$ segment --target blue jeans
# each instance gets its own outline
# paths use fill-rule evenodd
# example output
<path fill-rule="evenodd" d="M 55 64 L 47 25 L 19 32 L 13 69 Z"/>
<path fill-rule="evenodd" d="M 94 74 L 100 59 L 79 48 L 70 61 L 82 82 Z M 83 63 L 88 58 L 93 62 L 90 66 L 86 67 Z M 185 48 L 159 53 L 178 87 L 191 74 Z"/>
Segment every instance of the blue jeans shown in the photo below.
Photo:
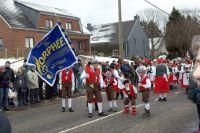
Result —
<path fill-rule="evenodd" d="M 0 88 L 0 109 L 7 108 L 8 106 L 8 96 L 9 88 Z"/>
<path fill-rule="evenodd" d="M 75 86 L 75 90 L 80 90 L 80 88 L 82 84 L 82 80 L 80 79 L 80 76 L 75 76 L 75 85 L 77 85 L 77 86 Z M 77 85 L 78 84 L 78 85 Z"/>

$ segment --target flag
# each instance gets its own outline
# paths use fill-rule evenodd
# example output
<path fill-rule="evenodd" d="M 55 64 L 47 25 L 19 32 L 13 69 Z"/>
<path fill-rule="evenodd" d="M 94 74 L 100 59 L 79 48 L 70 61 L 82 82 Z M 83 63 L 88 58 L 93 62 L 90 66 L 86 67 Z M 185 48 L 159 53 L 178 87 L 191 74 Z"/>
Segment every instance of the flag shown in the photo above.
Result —
<path fill-rule="evenodd" d="M 46 34 L 42 40 L 30 51 L 27 61 L 29 65 L 33 65 L 36 66 L 36 71 L 39 76 L 47 83 L 51 86 L 53 86 L 54 82 L 55 82 L 57 73 L 62 70 L 70 67 L 74 64 L 77 63 L 77 59 L 74 52 L 69 44 L 68 40 L 67 39 L 62 31 L 60 26 L 57 24 L 50 32 Z"/>

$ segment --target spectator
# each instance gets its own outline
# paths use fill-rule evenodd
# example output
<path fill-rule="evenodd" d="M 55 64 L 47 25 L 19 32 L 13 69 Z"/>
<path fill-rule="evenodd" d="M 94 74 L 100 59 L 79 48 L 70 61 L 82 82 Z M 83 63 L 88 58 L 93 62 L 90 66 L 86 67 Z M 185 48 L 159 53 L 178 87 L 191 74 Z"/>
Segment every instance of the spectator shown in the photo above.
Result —
<path fill-rule="evenodd" d="M 43 91 L 44 92 L 43 90 L 44 86 L 44 82 L 41 77 L 38 76 L 39 82 L 39 97 L 40 101 L 43 101 L 45 98 Z M 45 91 L 46 91 L 46 90 L 45 89 Z"/>
<path fill-rule="evenodd" d="M 122 73 L 124 74 L 125 78 L 130 79 L 131 75 L 131 68 L 127 61 L 123 61 L 123 63 L 121 67 Z"/>
<path fill-rule="evenodd" d="M 82 80 L 80 78 L 81 74 L 83 71 L 83 69 L 82 64 L 80 59 L 79 59 L 77 64 L 75 64 L 72 68 L 75 78 L 75 83 L 76 87 L 75 88 L 75 92 L 79 92 L 80 90 L 80 88 L 82 84 Z"/>
<path fill-rule="evenodd" d="M 113 69 L 115 66 L 116 62 L 114 59 L 110 65 L 110 69 L 111 67 Z"/>
<path fill-rule="evenodd" d="M 194 66 L 193 75 L 192 73 L 193 78 L 190 77 L 189 84 L 188 97 L 189 99 L 194 100 L 192 101 L 196 104 L 197 108 L 199 123 L 199 127 L 198 131 L 192 132 L 195 133 L 200 133 L 200 36 L 195 36 L 192 41 L 192 48 L 193 54 L 195 58 L 194 61 L 195 61 Z"/>
<path fill-rule="evenodd" d="M 24 59 L 23 66 L 21 66 L 22 71 L 23 70 L 26 75 L 27 73 L 30 68 L 30 67 L 27 63 L 27 59 Z M 26 103 L 28 103 L 29 95 L 29 90 L 27 84 L 26 84 L 25 88 L 26 92 L 25 96 L 26 100 Z"/>
<path fill-rule="evenodd" d="M 8 107 L 8 96 L 9 88 L 13 87 L 13 85 L 15 78 L 14 72 L 10 67 L 10 62 L 8 61 L 6 61 L 5 66 L 5 71 L 2 72 L 0 76 L 0 82 L 1 80 L 0 87 L 0 109 L 5 109 L 3 110 L 7 111 L 9 110 Z"/>
<path fill-rule="evenodd" d="M 27 82 L 27 74 L 23 70 L 19 68 L 17 73 L 15 81 L 14 86 L 17 91 L 18 105 L 18 106 L 22 106 L 23 105 L 27 106 L 26 98 L 26 94 L 27 88 L 26 90 Z"/>
<path fill-rule="evenodd" d="M 33 104 L 39 102 L 39 86 L 38 75 L 36 74 L 36 70 L 35 66 L 31 66 L 30 69 L 27 74 L 28 78 L 28 88 L 30 91 L 30 103 Z"/>
<path fill-rule="evenodd" d="M 136 74 L 134 62 L 131 62 L 131 67 L 130 65 L 131 71 L 130 75 L 131 74 L 130 76 L 131 84 L 134 84 L 135 86 L 136 82 L 135 84 Z"/>

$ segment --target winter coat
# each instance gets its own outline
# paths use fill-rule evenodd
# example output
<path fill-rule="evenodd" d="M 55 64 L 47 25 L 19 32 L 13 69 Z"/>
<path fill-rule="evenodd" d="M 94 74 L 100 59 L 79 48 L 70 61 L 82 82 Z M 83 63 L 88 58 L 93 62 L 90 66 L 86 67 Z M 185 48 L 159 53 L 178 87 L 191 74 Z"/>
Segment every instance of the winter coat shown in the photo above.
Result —
<path fill-rule="evenodd" d="M 0 88 L 9 88 L 9 84 L 10 82 L 14 83 L 15 78 L 14 71 L 10 68 L 6 68 L 4 72 L 1 72 L 0 77 Z"/>
<path fill-rule="evenodd" d="M 24 87 L 27 87 L 27 80 L 28 82 L 27 74 L 23 74 L 21 75 L 17 75 L 15 79 L 14 86 L 14 88 L 18 90 L 20 87 L 22 90 L 22 92 L 26 92 L 26 88 Z"/>
<path fill-rule="evenodd" d="M 196 94 L 195 89 L 197 88 L 197 84 L 194 79 L 192 75 L 190 75 L 189 79 L 189 83 L 188 94 L 187 95 L 188 99 L 195 103 L 197 103 Z"/>
<path fill-rule="evenodd" d="M 28 88 L 30 89 L 34 89 L 39 88 L 39 83 L 38 74 L 37 76 L 36 72 L 34 72 L 30 70 L 27 72 L 28 82 Z"/>

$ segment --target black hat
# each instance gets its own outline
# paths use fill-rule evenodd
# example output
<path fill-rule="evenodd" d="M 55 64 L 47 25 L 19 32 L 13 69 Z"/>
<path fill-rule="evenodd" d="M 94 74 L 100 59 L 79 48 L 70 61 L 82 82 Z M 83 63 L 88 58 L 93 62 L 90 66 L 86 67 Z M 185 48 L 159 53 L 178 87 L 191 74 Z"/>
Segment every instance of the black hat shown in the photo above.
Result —
<path fill-rule="evenodd" d="M 6 61 L 5 64 L 11 64 L 10 61 Z"/>
<path fill-rule="evenodd" d="M 126 83 L 129 83 L 129 80 L 127 79 L 123 81 L 124 86 Z"/>
<path fill-rule="evenodd" d="M 27 59 L 25 57 L 24 62 L 27 62 Z"/>

